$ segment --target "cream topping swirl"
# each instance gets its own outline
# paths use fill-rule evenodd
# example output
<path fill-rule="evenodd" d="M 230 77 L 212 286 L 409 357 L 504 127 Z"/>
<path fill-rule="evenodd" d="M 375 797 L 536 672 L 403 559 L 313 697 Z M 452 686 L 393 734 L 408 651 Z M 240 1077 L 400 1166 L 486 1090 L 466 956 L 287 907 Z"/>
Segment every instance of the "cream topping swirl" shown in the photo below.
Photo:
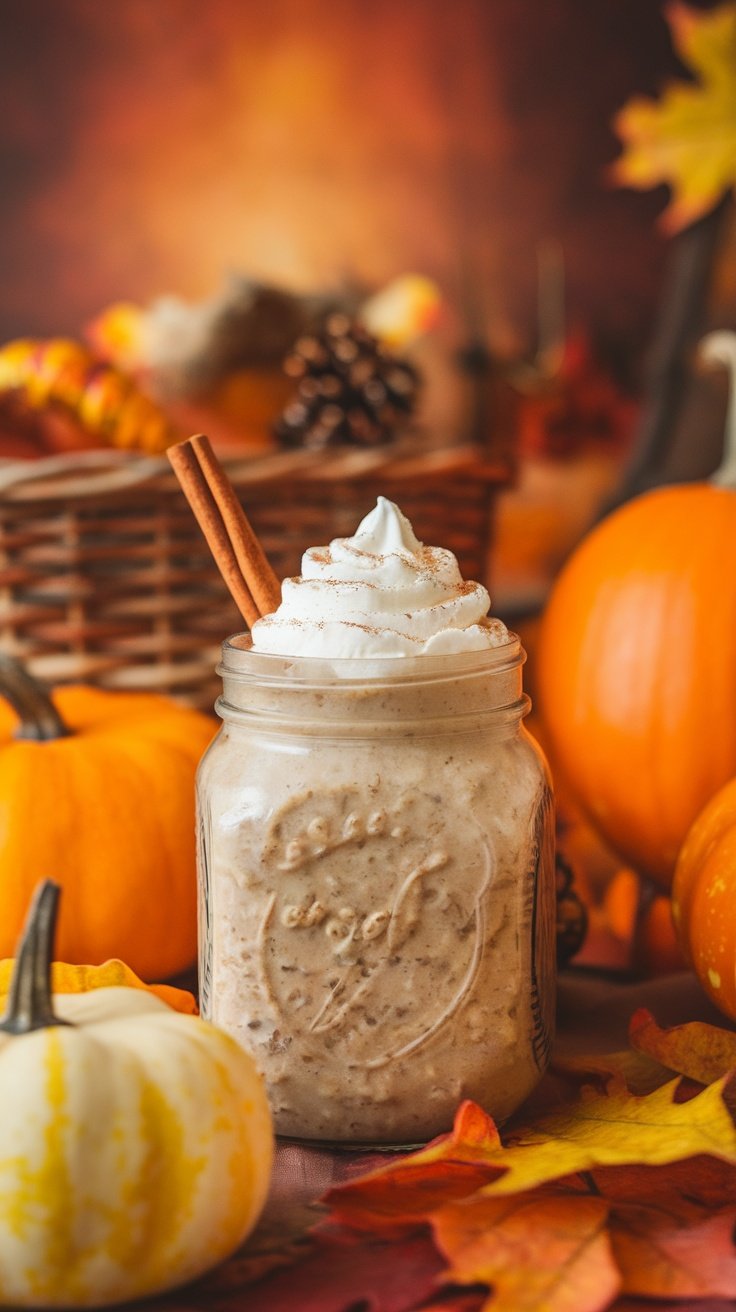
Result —
<path fill-rule="evenodd" d="M 286 656 L 314 656 L 332 659 L 453 653 L 497 646 L 508 640 L 508 633 L 501 621 L 488 617 L 489 593 L 480 583 L 463 581 L 455 556 L 448 550 L 419 543 L 409 522 L 394 503 L 379 496 L 376 507 L 362 521 L 353 537 L 335 539 L 326 547 L 311 547 L 302 558 L 302 576 L 283 580 L 281 603 L 276 611 L 253 624 L 252 643 L 255 651 Z"/>

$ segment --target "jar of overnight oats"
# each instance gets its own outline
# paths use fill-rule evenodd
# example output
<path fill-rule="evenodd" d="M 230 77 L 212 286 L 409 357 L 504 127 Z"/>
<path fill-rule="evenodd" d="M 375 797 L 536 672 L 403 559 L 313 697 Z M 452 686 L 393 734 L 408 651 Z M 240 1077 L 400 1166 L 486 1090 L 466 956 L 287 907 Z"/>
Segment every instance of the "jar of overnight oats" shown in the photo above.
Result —
<path fill-rule="evenodd" d="M 440 608 L 454 590 L 479 587 L 462 583 L 453 556 L 418 544 L 402 515 L 400 539 L 369 517 L 354 536 L 322 549 L 317 565 L 331 603 L 310 619 L 308 605 L 290 602 L 286 583 L 282 608 L 222 648 L 221 730 L 200 765 L 198 780 L 200 847 L 200 989 L 203 1014 L 250 1049 L 266 1079 L 277 1133 L 311 1141 L 412 1145 L 449 1128 L 460 1100 L 472 1097 L 501 1122 L 522 1102 L 545 1070 L 553 1027 L 555 928 L 553 807 L 545 763 L 522 721 L 530 703 L 522 690 L 523 648 L 499 621 L 485 618 L 486 590 L 468 613 L 416 618 L 417 612 Z M 353 592 L 364 585 L 398 594 L 371 604 Z M 346 626 L 353 655 L 328 630 Z M 389 503 L 378 504 L 383 519 L 401 514 Z M 341 549 L 363 558 L 336 565 Z M 366 631 L 356 644 L 351 624 Z"/>

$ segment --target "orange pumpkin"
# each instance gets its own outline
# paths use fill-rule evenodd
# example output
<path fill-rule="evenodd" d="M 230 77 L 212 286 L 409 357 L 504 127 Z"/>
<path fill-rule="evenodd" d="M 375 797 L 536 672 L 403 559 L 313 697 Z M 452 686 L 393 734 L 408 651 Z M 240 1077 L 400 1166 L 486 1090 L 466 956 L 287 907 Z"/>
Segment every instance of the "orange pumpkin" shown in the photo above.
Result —
<path fill-rule="evenodd" d="M 679 940 L 703 987 L 715 1004 L 727 1015 L 736 1021 L 736 834 L 736 779 L 732 779 L 705 806 L 688 832 L 677 861 L 672 890 L 673 916 Z"/>
<path fill-rule="evenodd" d="M 66 962 L 99 964 L 111 957 L 122 957 L 143 980 L 165 979 L 187 968 L 196 957 L 196 906 L 194 780 L 197 762 L 213 735 L 214 725 L 207 717 L 155 695 L 109 692 L 87 687 L 59 688 L 51 700 L 17 663 L 0 656 L 0 729 L 0 957 L 12 956 L 32 892 L 39 878 L 50 874 L 65 889 L 58 938 L 58 955 Z"/>
<path fill-rule="evenodd" d="M 712 793 L 736 773 L 736 561 L 736 414 L 732 413 L 726 459 L 714 480 L 657 489 L 622 506 L 594 529 L 572 555 L 554 585 L 540 631 L 537 677 L 540 707 L 554 758 L 594 826 L 627 862 L 668 888 L 680 847 L 690 824 Z M 708 340 L 710 357 L 734 361 L 734 340 L 729 334 L 716 334 Z"/>

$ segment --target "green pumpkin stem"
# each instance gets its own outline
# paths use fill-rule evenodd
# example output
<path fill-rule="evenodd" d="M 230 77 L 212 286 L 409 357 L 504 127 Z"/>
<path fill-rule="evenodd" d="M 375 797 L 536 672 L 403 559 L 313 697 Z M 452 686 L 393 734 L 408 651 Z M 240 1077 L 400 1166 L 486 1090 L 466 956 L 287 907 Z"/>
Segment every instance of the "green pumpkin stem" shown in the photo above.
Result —
<path fill-rule="evenodd" d="M 0 653 L 0 694 L 10 703 L 17 714 L 20 722 L 14 736 L 18 739 L 42 742 L 69 736 L 70 730 L 53 704 L 47 692 L 24 668 L 19 662 L 7 655 Z"/>
<path fill-rule="evenodd" d="M 719 486 L 736 489 L 736 333 L 724 330 L 711 333 L 700 342 L 700 356 L 708 364 L 725 366 L 729 372 L 729 400 L 726 420 L 723 453 L 721 463 L 711 476 L 710 481 Z"/>
<path fill-rule="evenodd" d="M 16 956 L 5 1013 L 0 1020 L 0 1031 L 20 1035 L 39 1029 L 68 1024 L 54 1014 L 52 1004 L 51 981 L 51 964 L 61 887 L 50 880 L 46 880 L 36 890 Z"/>

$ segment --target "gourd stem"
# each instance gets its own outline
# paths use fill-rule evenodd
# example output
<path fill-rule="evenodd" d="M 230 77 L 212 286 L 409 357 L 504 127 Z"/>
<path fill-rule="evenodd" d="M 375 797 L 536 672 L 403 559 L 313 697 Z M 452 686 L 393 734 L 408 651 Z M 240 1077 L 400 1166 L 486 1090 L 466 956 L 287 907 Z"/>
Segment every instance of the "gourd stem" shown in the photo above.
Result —
<path fill-rule="evenodd" d="M 38 1029 L 68 1024 L 54 1014 L 52 1006 L 51 981 L 51 963 L 61 887 L 47 879 L 38 888 L 34 896 L 17 953 L 11 980 L 6 1011 L 0 1021 L 0 1031 L 17 1035 L 28 1033 Z"/>
<path fill-rule="evenodd" d="M 20 663 L 8 655 L 0 654 L 0 695 L 6 698 L 18 715 L 20 722 L 14 736 L 19 739 L 41 742 L 69 736 L 70 731 L 45 690 L 24 668 Z"/>
<path fill-rule="evenodd" d="M 729 398 L 726 419 L 723 453 L 721 463 L 711 476 L 710 481 L 719 486 L 736 489 L 736 333 L 725 331 L 717 331 L 708 335 L 700 344 L 700 356 L 706 363 L 725 366 L 729 372 Z"/>

